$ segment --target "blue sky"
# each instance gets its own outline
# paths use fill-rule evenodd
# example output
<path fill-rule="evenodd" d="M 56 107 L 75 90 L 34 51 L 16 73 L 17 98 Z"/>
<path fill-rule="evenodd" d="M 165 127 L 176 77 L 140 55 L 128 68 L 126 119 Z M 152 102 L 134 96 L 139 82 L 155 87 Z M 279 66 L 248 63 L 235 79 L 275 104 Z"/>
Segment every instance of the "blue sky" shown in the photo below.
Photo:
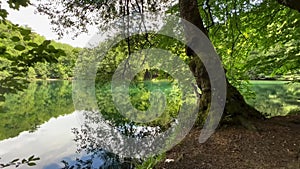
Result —
<path fill-rule="evenodd" d="M 88 34 L 84 33 L 82 34 L 78 37 L 73 40 L 71 35 L 65 35 L 62 39 L 58 40 L 58 36 L 56 34 L 51 28 L 50 21 L 47 17 L 43 15 L 35 14 L 34 13 L 35 8 L 31 6 L 24 8 L 22 8 L 18 11 L 9 9 L 7 4 L 3 2 L 3 7 L 8 10 L 9 14 L 9 15 L 7 19 L 13 22 L 13 23 L 25 26 L 26 25 L 31 28 L 35 32 L 47 38 L 48 39 L 55 40 L 60 42 L 69 44 L 75 47 L 84 47 L 95 33 L 98 29 L 94 27 L 89 27 L 89 32 Z"/>

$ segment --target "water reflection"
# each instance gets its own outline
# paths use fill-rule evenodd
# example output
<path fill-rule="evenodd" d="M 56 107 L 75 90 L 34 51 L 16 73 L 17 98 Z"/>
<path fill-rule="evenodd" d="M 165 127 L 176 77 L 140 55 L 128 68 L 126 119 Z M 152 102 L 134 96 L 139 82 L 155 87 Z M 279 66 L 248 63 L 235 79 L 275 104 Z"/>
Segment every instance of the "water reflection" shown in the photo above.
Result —
<path fill-rule="evenodd" d="M 73 128 L 73 132 L 75 136 L 75 140 L 77 147 L 77 154 L 86 154 L 81 157 L 74 160 L 64 160 L 63 162 L 65 166 L 64 169 L 68 169 L 73 167 L 78 168 L 113 168 L 132 169 L 136 164 L 141 163 L 142 159 L 137 157 L 138 158 L 131 158 L 132 152 L 143 150 L 142 154 L 143 153 L 149 152 L 153 151 L 155 154 L 155 150 L 153 150 L 153 146 L 161 140 L 155 140 L 153 136 L 159 134 L 160 130 L 159 127 L 137 126 L 132 123 L 121 126 L 114 127 L 109 125 L 108 121 L 103 120 L 103 117 L 97 112 L 86 111 L 82 111 L 84 117 L 80 128 Z M 151 136 L 147 140 L 146 144 L 140 139 L 148 136 Z M 128 143 L 127 140 L 131 140 Z"/>
<path fill-rule="evenodd" d="M 90 90 L 95 90 L 96 96 L 88 94 L 95 92 L 87 90 L 89 88 L 85 87 L 83 81 L 79 81 L 74 91 L 76 104 L 76 109 L 82 110 L 84 118 L 80 128 L 74 128 L 73 132 L 75 136 L 75 141 L 77 145 L 77 152 L 88 155 L 88 158 L 79 158 L 74 161 L 64 161 L 65 168 L 98 168 L 100 164 L 102 168 L 132 168 L 137 164 L 141 162 L 143 158 L 159 154 L 167 150 L 182 139 L 189 130 L 187 123 L 192 124 L 191 119 L 196 120 L 189 112 L 193 112 L 195 101 L 193 95 L 183 94 L 178 86 L 169 82 L 160 84 L 153 83 L 149 84 L 144 82 L 131 84 L 129 89 L 130 101 L 135 108 L 144 111 L 149 107 L 149 97 L 151 92 L 160 88 L 162 92 L 166 94 L 167 107 L 163 113 L 157 119 L 143 123 L 139 122 L 131 122 L 129 117 L 136 115 L 140 119 L 148 119 L 151 114 L 147 113 L 137 113 L 133 110 L 126 111 L 126 116 L 123 115 L 122 112 L 118 111 L 112 98 L 112 91 L 110 90 L 110 85 L 106 86 L 96 86 L 96 88 Z M 185 110 L 184 117 L 181 113 L 180 120 L 175 120 L 180 106 Z M 186 103 L 180 104 L 181 97 L 185 98 Z M 119 100 L 119 103 L 127 102 L 129 100 Z M 87 96 L 85 100 L 82 100 L 82 96 Z M 102 163 L 99 163 L 99 159 L 102 159 Z M 85 106 L 90 104 L 91 108 Z M 85 90 L 79 90 L 83 87 Z M 96 108 L 95 104 L 99 105 Z"/>
<path fill-rule="evenodd" d="M 30 83 L 28 90 L 16 94 L 6 95 L 6 99 L 4 103 L 0 103 L 0 152 L 1 162 L 5 163 L 17 158 L 27 158 L 32 155 L 37 156 L 41 158 L 33 168 L 44 169 L 62 168 L 67 169 L 74 167 L 79 168 L 133 168 L 135 164 L 141 163 L 141 159 L 125 158 L 119 154 L 126 154 L 131 145 L 132 151 L 136 151 L 135 146 L 139 144 L 140 138 L 149 138 L 148 144 L 140 143 L 139 150 L 150 151 L 156 151 L 150 148 L 154 145 L 159 144 L 163 147 L 167 146 L 161 140 L 155 141 L 152 136 L 156 136 L 168 128 L 175 123 L 174 118 L 179 106 L 175 104 L 179 102 L 178 100 L 180 93 L 176 87 L 167 83 L 138 85 L 132 89 L 132 95 L 131 102 L 136 106 L 142 110 L 147 108 L 149 91 L 162 87 L 167 95 L 167 105 L 166 113 L 162 115 L 160 120 L 154 121 L 148 126 L 143 127 L 136 124 L 132 123 L 116 112 L 107 86 L 101 87 L 97 91 L 97 102 L 100 112 L 73 111 L 72 96 L 72 88 L 70 82 L 41 82 Z M 283 115 L 300 109 L 299 101 L 300 95 L 300 83 L 284 85 L 284 83 L 272 82 L 258 82 L 252 82 L 252 86 L 257 95 L 255 99 L 248 102 L 260 110 L 271 115 Z M 128 144 L 124 144 L 124 138 L 131 137 L 132 144 Z M 116 149 L 121 152 L 114 154 L 110 152 Z M 18 168 L 29 168 L 25 165 Z M 145 86 L 149 88 L 144 89 Z"/>
<path fill-rule="evenodd" d="M 8 138 L 17 136 L 20 132 L 25 131 L 33 132 L 41 125 L 53 117 L 57 117 L 60 115 L 72 113 L 74 109 L 72 102 L 72 87 L 69 81 L 39 81 L 30 83 L 29 88 L 25 90 L 16 94 L 7 94 L 5 97 L 5 102 L 0 102 L 0 140 Z"/>
<path fill-rule="evenodd" d="M 34 154 L 36 156 L 40 157 L 40 161 L 37 161 L 37 166 L 32 168 L 43 168 L 47 169 L 54 168 L 62 168 L 63 166 L 60 160 L 64 160 L 75 159 L 82 154 L 76 154 L 77 148 L 73 140 L 75 136 L 71 133 L 71 129 L 79 127 L 81 125 L 80 120 L 82 116 L 80 112 L 74 112 L 73 114 L 61 116 L 57 118 L 51 118 L 47 123 L 43 124 L 34 132 L 30 132 L 26 131 L 21 133 L 16 137 L 3 140 L 0 143 L 0 150 L 1 162 L 7 162 L 13 159 L 18 158 L 26 158 Z M 29 168 L 25 165 L 18 168 Z"/>
<path fill-rule="evenodd" d="M 249 104 L 253 106 L 263 113 L 270 117 L 275 116 L 286 116 L 284 115 L 300 112 L 300 83 L 292 83 L 284 81 L 251 81 L 251 89 L 255 92 L 256 96 L 255 98 L 247 100 Z"/>

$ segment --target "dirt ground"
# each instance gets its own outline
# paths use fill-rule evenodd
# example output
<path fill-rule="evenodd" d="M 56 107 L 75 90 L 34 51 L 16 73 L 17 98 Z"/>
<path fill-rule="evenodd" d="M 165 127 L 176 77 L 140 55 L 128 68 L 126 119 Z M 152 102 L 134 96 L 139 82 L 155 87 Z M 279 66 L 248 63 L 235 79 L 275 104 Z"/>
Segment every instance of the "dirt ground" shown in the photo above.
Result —
<path fill-rule="evenodd" d="M 200 129 L 193 129 L 183 141 L 168 152 L 166 159 L 172 162 L 163 161 L 157 165 L 156 169 L 182 169 L 186 168 L 190 169 L 300 169 L 300 115 L 293 115 L 295 116 L 278 117 L 270 118 L 272 119 L 254 121 L 253 124 L 257 127 L 258 131 L 251 131 L 239 126 L 226 126 L 219 129 L 210 137 L 208 141 L 202 144 L 197 141 L 200 133 Z"/>

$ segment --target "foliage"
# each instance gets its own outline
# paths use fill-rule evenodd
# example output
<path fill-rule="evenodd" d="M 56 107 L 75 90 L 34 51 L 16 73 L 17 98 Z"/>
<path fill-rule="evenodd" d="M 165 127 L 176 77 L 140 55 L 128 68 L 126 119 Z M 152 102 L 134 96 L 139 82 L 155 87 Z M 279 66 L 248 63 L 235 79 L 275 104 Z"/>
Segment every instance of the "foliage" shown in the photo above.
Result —
<path fill-rule="evenodd" d="M 292 71 L 299 68 L 299 57 L 296 56 L 299 55 L 298 40 L 300 30 L 299 29 L 300 24 L 299 19 L 300 13 L 281 6 L 277 3 L 273 1 L 264 1 L 255 5 L 254 3 L 251 9 L 244 8 L 232 9 L 233 10 L 238 10 L 231 16 L 229 16 L 226 22 L 211 31 L 216 35 L 224 35 L 222 36 L 212 36 L 216 45 L 217 51 L 221 52 L 224 64 L 227 65 L 227 70 L 231 77 L 237 76 L 237 74 L 242 74 L 235 79 L 244 79 L 242 73 L 247 76 L 249 72 L 256 74 L 264 73 L 267 75 Z M 272 10 L 266 13 L 266 9 Z M 283 67 L 288 67 L 288 69 L 283 69 Z M 220 43 L 221 38 L 223 42 Z"/>
<path fill-rule="evenodd" d="M 164 159 L 165 159 L 165 154 L 162 154 L 155 156 L 147 158 L 148 159 L 145 159 L 142 163 L 135 166 L 136 169 L 151 169 L 155 168 L 156 165 Z"/>
<path fill-rule="evenodd" d="M 260 75 L 269 76 L 299 73 L 299 40 L 299 17 L 300 13 L 280 5 L 278 2 L 269 0 L 263 1 L 250 1 L 236 0 L 232 1 L 218 0 L 198 0 L 200 12 L 207 30 L 209 30 L 209 35 L 218 53 L 222 58 L 223 64 L 227 71 L 227 76 L 232 84 L 241 89 L 246 87 L 245 83 L 241 83 L 237 80 L 257 79 Z M 170 5 L 167 1 L 155 2 L 144 2 L 137 1 L 131 4 L 126 4 L 127 1 L 113 2 L 107 2 L 70 1 L 66 2 L 59 1 L 55 4 L 51 2 L 47 3 L 40 3 L 38 8 L 39 12 L 44 13 L 50 16 L 57 29 L 61 34 L 66 28 L 84 30 L 86 25 L 91 24 L 105 25 L 112 20 L 130 13 L 142 13 L 146 11 L 157 11 L 160 9 L 170 9 L 166 11 L 176 14 L 179 9 L 177 4 Z M 116 65 L 120 59 L 116 59 L 116 54 L 119 58 L 129 54 L 123 54 L 115 50 L 113 54 L 109 54 L 106 59 L 109 72 L 113 72 L 114 66 L 110 66 L 111 64 Z M 166 46 L 178 46 L 177 51 L 184 51 L 184 46 L 174 44 L 160 36 L 150 45 L 164 46 L 160 44 L 162 43 Z M 136 43 L 131 36 L 130 45 L 134 48 L 141 41 L 141 37 Z M 89 12 L 92 14 L 82 17 L 82 12 Z M 71 21 L 67 15 L 75 16 Z M 154 39 L 147 35 L 150 41 Z M 137 10 L 140 7 L 145 10 Z M 80 22 L 74 22 L 76 18 Z M 126 46 L 126 42 L 120 45 Z M 103 5 L 107 7 L 102 9 Z"/>
<path fill-rule="evenodd" d="M 2 2 L 0 2 L 0 75 L 0 101 L 4 101 L 4 94 L 14 92 L 25 89 L 28 83 L 28 79 L 33 79 L 39 77 L 44 79 L 49 78 L 58 78 L 65 79 L 73 76 L 72 69 L 74 66 L 77 55 L 80 49 L 71 47 L 70 45 L 61 44 L 53 41 L 47 40 L 33 32 L 30 28 L 25 27 L 21 27 L 6 20 L 8 14 L 7 10 L 1 8 Z M 21 7 L 25 7 L 31 4 L 29 0 L 21 0 L 17 1 L 11 0 L 6 0 L 11 9 L 19 10 Z M 43 63 L 50 65 L 44 69 Z M 42 69 L 38 67 L 42 65 Z"/>
<path fill-rule="evenodd" d="M 19 10 L 21 6 L 22 7 L 28 7 L 26 6 L 30 5 L 30 0 L 7 0 L 7 4 L 8 3 L 10 8 L 12 9 Z M 0 3 L 0 23 L 4 20 L 5 20 L 8 14 L 7 10 L 1 8 L 2 4 L 1 0 Z"/>
<path fill-rule="evenodd" d="M 209 35 L 219 55 L 226 70 L 228 80 L 243 93 L 244 97 L 253 97 L 253 93 L 249 87 L 249 83 L 244 80 L 254 79 L 258 79 L 267 77 L 277 79 L 285 75 L 295 75 L 299 74 L 299 41 L 300 23 L 299 21 L 300 13 L 280 5 L 275 1 L 242 1 L 236 0 L 234 1 L 200 1 L 202 8 L 200 11 L 203 17 L 206 27 L 209 31 Z M 225 6 L 220 4 L 227 4 Z"/>
<path fill-rule="evenodd" d="M 92 153 L 93 154 L 89 156 L 85 156 L 81 158 L 77 158 L 73 161 L 70 161 L 62 160 L 63 165 L 62 169 L 71 169 L 75 168 L 78 169 L 97 168 L 104 168 L 117 169 L 121 168 L 128 169 L 132 169 L 132 167 L 130 167 L 130 162 L 129 164 L 126 162 L 121 162 L 120 158 L 116 155 L 112 153 L 106 152 L 102 150 L 103 151 L 99 150 L 101 151 L 96 151 Z M 103 164 L 101 165 L 93 163 L 95 159 L 102 160 L 103 160 Z"/>
<path fill-rule="evenodd" d="M 147 125 L 153 126 L 159 126 L 163 129 L 168 127 L 172 121 L 177 115 L 179 109 L 180 103 L 181 94 L 180 90 L 174 82 L 173 84 L 167 81 L 163 82 L 149 82 L 137 82 L 132 84 L 129 90 L 130 100 L 133 106 L 138 110 L 145 111 L 149 108 L 150 104 L 149 99 L 150 93 L 159 88 L 166 96 L 167 102 L 165 111 L 154 121 L 151 122 Z M 114 105 L 110 88 L 110 84 L 102 86 L 98 85 L 96 91 L 97 103 L 100 110 L 99 110 L 106 120 L 109 120 L 113 126 L 118 126 L 123 125 L 130 122 L 130 120 L 125 118 L 116 108 Z M 149 118 L 149 113 L 148 115 L 144 114 L 139 114 L 139 119 L 145 119 Z M 131 116 L 131 114 L 126 114 L 127 117 Z M 148 124 L 141 124 L 146 125 Z"/>
<path fill-rule="evenodd" d="M 40 158 L 38 157 L 36 157 L 33 155 L 31 156 L 27 159 L 15 159 L 11 161 L 10 162 L 5 164 L 6 163 L 0 163 L 0 168 L 4 168 L 14 166 L 16 168 L 22 165 L 26 165 L 25 164 L 29 166 L 30 168 L 30 166 L 34 166 L 36 165 L 36 161 L 40 160 Z"/>
<path fill-rule="evenodd" d="M 48 77 L 47 76 L 46 72 L 41 72 L 36 64 L 45 63 L 61 63 L 66 65 L 70 70 L 73 66 L 75 57 L 70 57 L 69 61 L 66 59 L 60 59 L 60 56 L 68 57 L 67 56 L 64 50 L 54 47 L 59 46 L 52 42 L 34 33 L 28 28 L 20 27 L 7 21 L 3 21 L 0 25 L 0 80 L 1 84 L 0 89 L 0 101 L 4 101 L 4 94 L 7 93 L 14 92 L 25 89 L 28 83 L 27 78 L 29 69 L 31 68 L 31 80 L 33 77 L 33 72 L 32 68 L 34 68 L 35 73 L 44 77 Z M 68 46 L 69 50 L 71 48 Z"/>
<path fill-rule="evenodd" d="M 1 140 L 17 136 L 17 135 L 23 131 L 28 131 L 32 132 L 36 130 L 39 126 L 53 117 L 57 117 L 64 114 L 71 113 L 74 111 L 72 100 L 72 87 L 70 81 L 55 81 L 51 82 L 43 81 L 36 81 L 29 84 L 28 89 L 25 89 L 23 92 L 19 91 L 15 94 L 6 94 L 6 98 L 5 102 L 0 104 L 0 140 Z"/>
<path fill-rule="evenodd" d="M 41 36 L 33 32 L 28 28 L 21 27 L 8 21 L 4 21 L 0 26 L 0 80 L 1 84 L 0 89 L 0 101 L 4 101 L 4 94 L 7 93 L 14 92 L 25 89 L 28 83 L 28 80 L 39 78 L 44 79 L 48 78 L 63 79 L 67 79 L 73 77 L 73 68 L 78 54 L 81 49 L 79 48 L 74 48 L 69 45 L 63 44 L 48 40 Z"/>
<path fill-rule="evenodd" d="M 253 83 L 252 81 L 250 86 L 252 90 L 256 93 L 256 97 L 255 97 L 251 99 L 247 99 L 247 102 L 258 110 L 265 114 L 266 117 L 283 116 L 294 113 L 299 112 L 300 107 L 299 106 L 300 88 L 300 84 L 298 83 L 288 83 L 284 81 L 254 81 Z"/>
<path fill-rule="evenodd" d="M 29 67 L 27 75 L 27 79 L 31 80 L 35 79 L 37 75 L 36 76 L 36 72 L 33 67 Z"/>
<path fill-rule="evenodd" d="M 36 4 L 38 12 L 48 15 L 52 22 L 55 26 L 54 30 L 61 36 L 66 33 L 70 33 L 75 34 L 75 36 L 79 35 L 82 32 L 87 32 L 87 25 L 94 25 L 103 26 L 109 23 L 113 20 L 119 17 L 126 16 L 133 13 L 142 13 L 148 11 L 156 11 L 156 12 L 165 10 L 165 7 L 168 6 L 168 0 L 161 0 L 157 1 L 153 0 L 141 1 L 114 1 L 99 1 L 73 0 L 67 1 L 61 0 L 42 2 L 42 0 L 38 0 L 38 3 Z"/>

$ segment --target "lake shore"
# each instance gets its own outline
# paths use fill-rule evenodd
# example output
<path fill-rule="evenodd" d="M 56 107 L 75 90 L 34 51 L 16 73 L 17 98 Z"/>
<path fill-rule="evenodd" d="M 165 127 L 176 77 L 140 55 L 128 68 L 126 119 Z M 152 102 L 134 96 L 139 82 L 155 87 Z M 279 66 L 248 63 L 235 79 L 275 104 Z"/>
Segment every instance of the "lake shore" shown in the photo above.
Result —
<path fill-rule="evenodd" d="M 167 152 L 166 159 L 170 159 L 161 161 L 156 167 L 158 169 L 179 169 L 186 168 L 209 169 L 233 169 L 231 168 L 241 169 L 295 169 L 300 167 L 300 114 L 281 117 L 275 117 L 265 120 L 258 120 L 253 122 L 257 128 L 257 131 L 251 131 L 239 126 L 224 126 L 216 131 L 207 142 L 200 144 L 198 141 L 199 134 L 201 129 L 197 128 L 193 129 L 182 142 Z"/>

